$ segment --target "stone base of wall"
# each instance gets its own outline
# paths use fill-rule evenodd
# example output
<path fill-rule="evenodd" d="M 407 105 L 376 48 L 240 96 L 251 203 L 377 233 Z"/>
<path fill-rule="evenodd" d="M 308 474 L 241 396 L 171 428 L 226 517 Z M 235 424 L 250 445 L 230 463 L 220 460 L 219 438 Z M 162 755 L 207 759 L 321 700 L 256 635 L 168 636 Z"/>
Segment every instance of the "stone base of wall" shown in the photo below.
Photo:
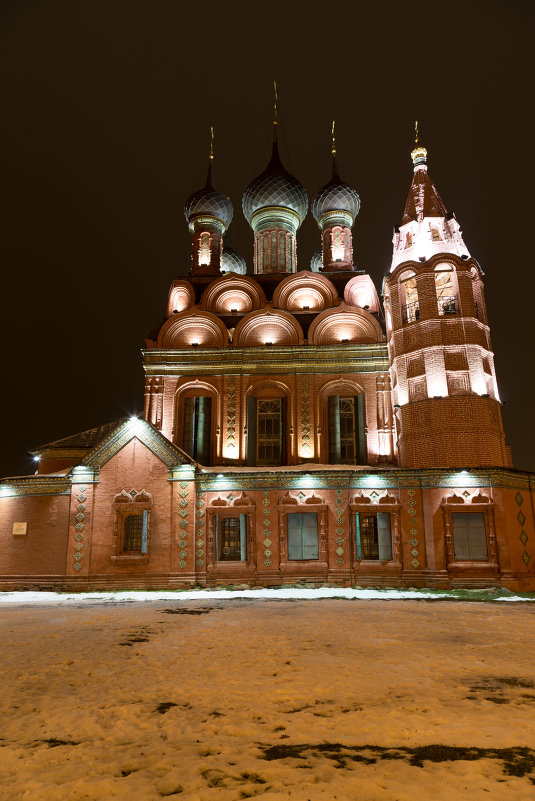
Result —
<path fill-rule="evenodd" d="M 277 576 L 249 575 L 245 582 L 243 575 L 220 577 L 197 577 L 193 574 L 187 575 L 130 575 L 114 576 L 110 575 L 76 576 L 0 576 L 0 591 L 31 591 L 84 592 L 139 590 L 185 590 L 195 588 L 233 588 L 237 589 L 305 587 L 309 588 L 330 587 L 386 588 L 473 589 L 492 587 L 509 589 L 514 592 L 524 592 L 535 591 L 535 572 L 529 575 L 508 573 L 500 576 L 493 572 L 467 576 L 451 576 L 445 571 L 405 571 L 398 575 L 375 573 L 349 574 L 345 576 L 289 575 Z"/>

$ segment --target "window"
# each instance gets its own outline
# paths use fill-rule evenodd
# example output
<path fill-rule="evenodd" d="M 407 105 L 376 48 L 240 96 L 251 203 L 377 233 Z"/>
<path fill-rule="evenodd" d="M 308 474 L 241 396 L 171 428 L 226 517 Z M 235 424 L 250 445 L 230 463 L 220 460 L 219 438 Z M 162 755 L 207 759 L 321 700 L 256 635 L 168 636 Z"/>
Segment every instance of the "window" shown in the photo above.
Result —
<path fill-rule="evenodd" d="M 318 528 L 318 517 L 317 513 L 305 513 L 287 513 L 287 533 L 288 555 L 288 560 L 319 560 Z"/>
<path fill-rule="evenodd" d="M 150 529 L 151 511 L 153 504 L 152 496 L 144 490 L 139 491 L 122 489 L 113 499 L 112 508 L 115 515 L 114 534 L 110 559 L 115 564 L 127 564 L 140 563 L 145 564 L 149 563 Z"/>
<path fill-rule="evenodd" d="M 411 274 L 401 282 L 402 292 L 402 296 L 404 296 L 404 304 L 402 307 L 402 313 L 403 323 L 408 323 L 419 320 L 419 303 L 416 279 L 415 275 Z"/>
<path fill-rule="evenodd" d="M 488 556 L 484 514 L 467 512 L 469 513 L 451 513 L 454 545 L 455 561 L 488 561 Z"/>
<path fill-rule="evenodd" d="M 147 553 L 147 531 L 148 511 L 144 510 L 141 514 L 129 514 L 124 518 L 123 537 L 123 552 L 130 552 Z"/>
<path fill-rule="evenodd" d="M 247 402 L 247 442 L 246 455 L 247 465 L 266 466 L 274 466 L 283 464 L 283 447 L 284 439 L 283 410 L 284 406 L 283 398 L 256 398 L 248 395 Z"/>
<path fill-rule="evenodd" d="M 209 265 L 211 261 L 211 238 L 209 233 L 204 232 L 200 234 L 199 243 L 199 265 Z"/>
<path fill-rule="evenodd" d="M 329 435 L 329 464 L 366 464 L 366 451 L 364 431 L 363 396 L 360 394 L 354 397 L 342 397 L 337 395 L 328 397 Z"/>
<path fill-rule="evenodd" d="M 184 404 L 183 450 L 200 463 L 206 465 L 210 465 L 211 398 L 204 396 L 186 398 Z"/>
<path fill-rule="evenodd" d="M 356 527 L 357 560 L 392 561 L 391 516 L 389 512 L 379 512 L 375 514 L 366 514 L 357 512 L 355 521 Z"/>
<path fill-rule="evenodd" d="M 237 516 L 228 516 L 220 517 L 215 514 L 216 554 L 217 561 L 245 561 L 247 556 L 246 551 L 247 527 L 245 514 L 241 514 Z"/>
<path fill-rule="evenodd" d="M 438 310 L 440 315 L 453 314 L 457 313 L 457 299 L 454 293 L 453 273 L 450 268 L 449 270 L 440 270 L 435 272 L 435 282 Z"/>

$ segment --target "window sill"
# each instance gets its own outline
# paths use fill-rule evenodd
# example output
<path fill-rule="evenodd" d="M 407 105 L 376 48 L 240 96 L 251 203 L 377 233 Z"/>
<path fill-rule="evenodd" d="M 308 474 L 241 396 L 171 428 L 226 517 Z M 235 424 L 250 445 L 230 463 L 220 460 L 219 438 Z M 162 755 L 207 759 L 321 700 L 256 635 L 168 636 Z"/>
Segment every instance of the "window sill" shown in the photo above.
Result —
<path fill-rule="evenodd" d="M 118 565 L 141 564 L 148 564 L 149 560 L 149 554 L 132 553 L 134 554 L 124 554 L 111 556 L 111 563 Z"/>
<path fill-rule="evenodd" d="M 467 571 L 482 572 L 499 572 L 499 565 L 486 561 L 455 561 L 447 563 L 447 570 L 469 572 Z"/>

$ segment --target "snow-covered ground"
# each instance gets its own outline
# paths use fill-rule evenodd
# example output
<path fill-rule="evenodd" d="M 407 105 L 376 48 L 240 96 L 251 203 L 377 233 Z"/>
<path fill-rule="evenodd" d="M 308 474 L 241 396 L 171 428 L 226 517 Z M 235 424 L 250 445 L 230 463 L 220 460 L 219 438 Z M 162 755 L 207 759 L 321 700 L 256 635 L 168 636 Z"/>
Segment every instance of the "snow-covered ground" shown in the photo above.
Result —
<path fill-rule="evenodd" d="M 294 587 L 278 589 L 261 588 L 253 589 L 203 589 L 195 590 L 143 591 L 137 590 L 108 592 L 64 593 L 37 591 L 0 592 L 0 604 L 9 603 L 35 605 L 60 605 L 85 602 L 97 603 L 102 602 L 162 601 L 223 600 L 249 599 L 260 600 L 270 599 L 289 600 L 316 600 L 328 598 L 359 600 L 416 600 L 455 599 L 489 600 L 515 602 L 535 601 L 535 593 L 525 594 L 520 596 L 508 591 L 491 587 L 478 590 L 455 590 L 441 591 L 411 588 L 407 589 L 389 589 L 337 588 L 328 586 L 317 588 Z"/>
<path fill-rule="evenodd" d="M 164 797 L 203 801 L 234 801 L 259 795 L 264 801 L 432 801 L 527 800 L 535 797 L 535 605 L 529 604 L 476 603 L 412 600 L 379 591 L 301 590 L 297 601 L 276 591 L 255 591 L 223 595 L 224 591 L 193 593 L 147 593 L 103 593 L 87 595 L 3 594 L 0 605 L 1 661 L 0 798 L 4 801 L 155 801 Z M 389 601 L 373 600 L 370 591 Z"/>

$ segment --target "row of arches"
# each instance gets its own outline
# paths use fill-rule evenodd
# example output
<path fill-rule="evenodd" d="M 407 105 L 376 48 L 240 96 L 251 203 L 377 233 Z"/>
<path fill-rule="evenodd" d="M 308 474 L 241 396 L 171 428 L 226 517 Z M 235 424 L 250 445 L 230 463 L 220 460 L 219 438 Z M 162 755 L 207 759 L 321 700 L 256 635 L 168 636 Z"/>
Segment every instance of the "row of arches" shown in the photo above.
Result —
<path fill-rule="evenodd" d="M 235 347 L 274 346 L 298 346 L 305 343 L 303 330 L 297 318 L 289 312 L 274 308 L 272 304 L 268 304 L 262 309 L 251 312 L 242 317 L 235 328 L 228 329 L 219 317 L 197 306 L 170 317 L 160 330 L 156 346 L 160 348 L 169 349 L 192 347 L 225 347 L 231 345 Z M 342 303 L 336 307 L 327 309 L 318 315 L 311 324 L 308 331 L 308 345 L 324 345 L 344 343 L 377 343 L 383 341 L 382 329 L 376 318 L 367 311 Z"/>
<path fill-rule="evenodd" d="M 293 312 L 318 312 L 337 305 L 341 302 L 336 287 L 326 276 L 309 271 L 302 271 L 285 277 L 276 287 L 272 302 L 273 308 Z M 260 284 L 250 276 L 227 273 L 211 282 L 204 291 L 201 299 L 200 308 L 211 313 L 223 315 L 242 314 L 261 309 L 266 305 L 266 296 Z M 359 275 L 353 277 L 346 285 L 344 291 L 344 302 L 349 306 L 364 308 L 374 313 L 380 313 L 379 301 L 375 287 L 369 275 Z M 170 291 L 167 313 L 168 317 L 191 308 L 195 305 L 195 295 L 193 286 L 186 280 L 174 281 Z"/>

